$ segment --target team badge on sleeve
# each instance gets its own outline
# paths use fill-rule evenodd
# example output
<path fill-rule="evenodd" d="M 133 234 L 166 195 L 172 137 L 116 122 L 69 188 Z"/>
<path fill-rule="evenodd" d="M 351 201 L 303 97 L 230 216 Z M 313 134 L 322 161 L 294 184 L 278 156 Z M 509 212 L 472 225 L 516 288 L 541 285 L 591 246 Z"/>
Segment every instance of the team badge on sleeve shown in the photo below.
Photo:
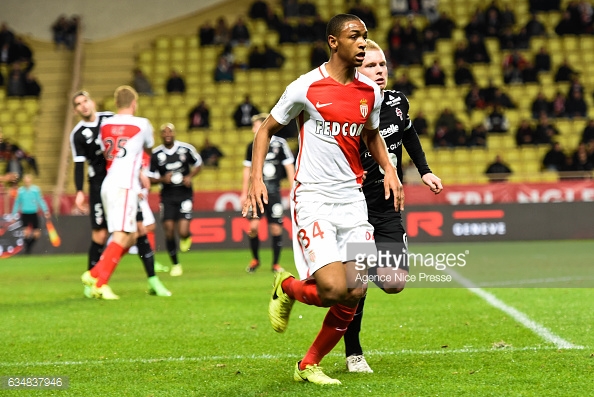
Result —
<path fill-rule="evenodd" d="M 368 111 L 368 107 L 367 100 L 365 99 L 361 99 L 360 102 L 360 110 L 361 114 L 364 118 L 367 117 Z"/>

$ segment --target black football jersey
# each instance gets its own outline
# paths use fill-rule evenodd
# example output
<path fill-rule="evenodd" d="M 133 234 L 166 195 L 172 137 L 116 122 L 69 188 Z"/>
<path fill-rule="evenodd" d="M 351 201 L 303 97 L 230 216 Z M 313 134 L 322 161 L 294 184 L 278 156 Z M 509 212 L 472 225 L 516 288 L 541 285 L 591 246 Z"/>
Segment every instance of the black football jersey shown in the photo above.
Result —
<path fill-rule="evenodd" d="M 278 191 L 280 188 L 281 180 L 286 177 L 285 165 L 292 164 L 294 163 L 294 157 L 290 148 L 286 140 L 276 136 L 272 136 L 270 142 L 269 147 L 263 166 L 263 180 L 268 191 L 271 192 Z M 247 146 L 245 159 L 243 162 L 244 167 L 251 167 L 252 163 L 252 156 L 253 142 Z"/>
<path fill-rule="evenodd" d="M 431 172 L 428 165 L 416 131 L 409 117 L 409 102 L 406 96 L 400 91 L 385 90 L 381 109 L 379 130 L 386 143 L 391 161 L 396 166 L 399 179 L 403 181 L 402 160 L 402 146 L 404 145 L 408 153 L 415 164 L 421 176 Z M 392 197 L 385 201 L 384 186 L 384 171 L 375 161 L 361 139 L 360 155 L 363 167 L 368 172 L 363 185 L 363 189 L 366 199 L 369 213 L 394 212 L 394 201 Z"/>
<path fill-rule="evenodd" d="M 75 126 L 70 135 L 70 142 L 74 163 L 88 161 L 88 177 L 89 183 L 96 184 L 101 184 L 106 175 L 106 162 L 98 138 L 101 123 L 105 119 L 113 116 L 113 112 L 97 112 L 95 122 L 87 122 L 82 120 Z"/>
<path fill-rule="evenodd" d="M 192 188 L 183 185 L 183 177 L 189 174 L 193 168 L 198 167 L 202 165 L 202 159 L 194 147 L 190 144 L 182 142 L 176 140 L 171 148 L 167 149 L 164 145 L 160 145 L 153 149 L 151 157 L 149 177 L 159 178 L 169 172 L 172 172 L 171 183 L 162 185 L 161 194 L 162 198 L 169 197 L 187 197 L 192 195 Z"/>

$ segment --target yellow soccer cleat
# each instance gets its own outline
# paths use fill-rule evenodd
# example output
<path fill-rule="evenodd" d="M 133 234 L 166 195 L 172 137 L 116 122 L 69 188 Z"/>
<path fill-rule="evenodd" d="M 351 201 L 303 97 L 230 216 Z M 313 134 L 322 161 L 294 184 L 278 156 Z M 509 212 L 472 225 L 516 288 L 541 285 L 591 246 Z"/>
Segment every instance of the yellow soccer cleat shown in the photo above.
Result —
<path fill-rule="evenodd" d="M 168 297 L 172 295 L 172 293 L 165 287 L 161 281 L 157 276 L 155 276 L 148 278 L 149 289 L 148 292 L 151 295 L 166 297 Z"/>
<path fill-rule="evenodd" d="M 119 296 L 115 294 L 107 284 L 105 284 L 100 287 L 93 287 L 95 296 L 99 299 L 108 300 L 119 300 L 120 298 Z"/>
<path fill-rule="evenodd" d="M 291 310 L 294 303 L 294 299 L 292 299 L 282 290 L 282 282 L 290 277 L 294 277 L 288 272 L 285 271 L 281 272 L 274 273 L 274 279 L 273 288 L 269 305 L 269 319 L 273 328 L 277 332 L 284 332 L 287 328 Z"/>
<path fill-rule="evenodd" d="M 176 265 L 173 265 L 170 272 L 170 276 L 175 277 L 181 276 L 183 273 L 183 269 L 180 263 Z"/>
<path fill-rule="evenodd" d="M 181 252 L 186 252 L 190 250 L 192 244 L 192 240 L 191 236 L 186 237 L 188 238 L 180 239 L 179 244 L 179 248 Z"/>
<path fill-rule="evenodd" d="M 328 376 L 323 372 L 321 367 L 316 364 L 312 365 L 307 365 L 304 370 L 300 370 L 299 366 L 300 362 L 297 362 L 295 369 L 294 376 L 294 380 L 300 382 L 308 382 L 320 385 L 341 385 L 341 382 L 337 379 L 333 379 Z"/>

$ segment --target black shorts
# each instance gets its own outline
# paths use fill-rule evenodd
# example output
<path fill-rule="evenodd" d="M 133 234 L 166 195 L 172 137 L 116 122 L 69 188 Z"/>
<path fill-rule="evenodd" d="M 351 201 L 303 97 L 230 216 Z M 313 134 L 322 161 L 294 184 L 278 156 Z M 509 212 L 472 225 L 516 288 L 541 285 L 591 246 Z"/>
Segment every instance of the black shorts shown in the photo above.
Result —
<path fill-rule="evenodd" d="M 172 220 L 176 221 L 181 219 L 192 220 L 193 200 L 190 196 L 189 198 L 180 199 L 168 198 L 162 198 L 161 207 L 162 220 Z"/>
<path fill-rule="evenodd" d="M 91 183 L 89 189 L 89 214 L 91 222 L 91 226 L 93 230 L 103 229 L 107 229 L 107 222 L 106 222 L 104 209 L 101 197 L 101 184 Z"/>
<path fill-rule="evenodd" d="M 399 213 L 393 212 L 395 213 L 383 214 L 368 214 L 368 220 L 374 228 L 374 237 L 377 249 L 382 251 L 389 250 L 392 252 L 401 252 L 404 250 L 407 255 L 408 253 L 408 245 L 406 232 L 402 223 L 402 219 Z M 405 255 L 403 263 L 400 267 L 405 270 L 409 271 L 407 256 Z"/>
<path fill-rule="evenodd" d="M 24 228 L 32 227 L 30 228 L 34 229 L 39 229 L 39 218 L 37 213 L 27 214 L 23 213 L 22 215 L 21 213 L 21 220 Z"/>
<path fill-rule="evenodd" d="M 282 204 L 280 192 L 268 192 L 268 204 L 264 204 L 264 213 L 266 217 L 269 224 L 273 224 L 275 223 L 281 225 L 283 224 L 284 209 Z M 262 213 L 258 209 L 258 216 L 261 217 Z"/>

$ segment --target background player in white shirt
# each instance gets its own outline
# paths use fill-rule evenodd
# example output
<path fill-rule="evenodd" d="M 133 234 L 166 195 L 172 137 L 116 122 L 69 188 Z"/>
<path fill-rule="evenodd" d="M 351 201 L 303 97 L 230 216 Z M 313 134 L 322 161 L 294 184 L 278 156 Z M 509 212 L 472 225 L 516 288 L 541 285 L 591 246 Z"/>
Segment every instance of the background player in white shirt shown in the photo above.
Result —
<path fill-rule="evenodd" d="M 148 178 L 141 173 L 143 151 L 149 152 L 154 143 L 152 124 L 147 119 L 134 116 L 137 107 L 138 95 L 132 87 L 126 86 L 119 86 L 114 93 L 117 114 L 102 123 L 100 131 L 100 141 L 107 163 L 107 174 L 102 185 L 101 195 L 105 210 L 108 228 L 113 237 L 112 241 L 108 244 L 99 261 L 91 270 L 84 273 L 82 277 L 83 283 L 92 287 L 92 295 L 104 299 L 119 299 L 107 284 L 110 277 L 122 256 L 134 243 L 136 239 L 137 225 L 138 196 L 141 190 L 140 178 L 143 178 L 143 186 L 150 186 Z"/>
<path fill-rule="evenodd" d="M 350 273 L 355 259 L 346 255 L 347 244 L 372 240 L 373 229 L 367 220 L 367 209 L 362 191 L 363 171 L 359 155 L 360 139 L 364 140 L 372 156 L 385 169 L 384 190 L 386 199 L 393 195 L 395 211 L 403 209 L 404 197 L 401 184 L 388 155 L 386 145 L 378 130 L 380 106 L 382 99 L 379 87 L 372 81 L 355 70 L 364 61 L 367 33 L 365 25 L 356 15 L 338 14 L 330 20 L 327 27 L 327 36 L 331 54 L 329 61 L 291 83 L 255 136 L 249 192 L 242 213 L 247 216 L 250 206 L 262 210 L 268 195 L 262 177 L 262 168 L 270 137 L 296 117 L 300 128 L 297 167 L 292 195 L 293 220 L 296 227 L 293 232 L 300 244 L 294 251 L 296 264 L 302 280 L 297 280 L 287 272 L 276 273 L 273 291 L 269 307 L 269 315 L 273 328 L 280 333 L 286 329 L 294 299 L 315 306 L 330 307 L 320 332 L 305 356 L 295 367 L 294 380 L 321 384 L 341 384 L 324 374 L 318 364 L 326 354 L 330 352 L 342 337 L 353 317 L 358 302 L 365 292 L 365 285 L 353 285 L 354 274 Z"/>

